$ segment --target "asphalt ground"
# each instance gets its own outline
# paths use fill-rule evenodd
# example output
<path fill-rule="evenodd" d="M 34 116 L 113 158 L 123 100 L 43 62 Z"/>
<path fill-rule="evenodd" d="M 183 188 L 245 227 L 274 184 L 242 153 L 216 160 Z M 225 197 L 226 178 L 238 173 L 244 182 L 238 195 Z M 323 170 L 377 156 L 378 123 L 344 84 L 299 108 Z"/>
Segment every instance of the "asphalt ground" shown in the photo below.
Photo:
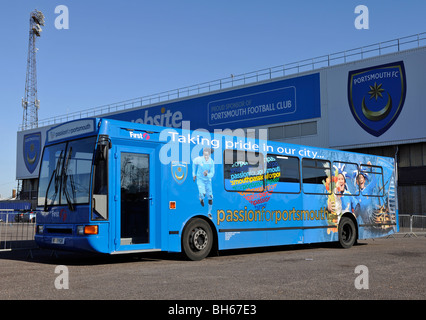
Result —
<path fill-rule="evenodd" d="M 126 300 L 150 300 L 149 305 L 155 306 L 155 300 L 163 300 L 163 313 L 171 307 L 170 312 L 179 312 L 179 306 L 206 300 L 210 303 L 232 302 L 254 306 L 268 300 L 320 301 L 353 300 L 424 300 L 426 296 L 426 236 L 404 237 L 397 235 L 392 238 L 359 241 L 357 245 L 349 249 L 341 249 L 332 244 L 322 244 L 278 247 L 263 249 L 251 249 L 224 251 L 198 262 L 186 261 L 180 254 L 154 253 L 135 255 L 102 256 L 38 250 L 14 250 L 0 253 L 0 301 L 43 300 L 105 300 L 109 301 Z"/>

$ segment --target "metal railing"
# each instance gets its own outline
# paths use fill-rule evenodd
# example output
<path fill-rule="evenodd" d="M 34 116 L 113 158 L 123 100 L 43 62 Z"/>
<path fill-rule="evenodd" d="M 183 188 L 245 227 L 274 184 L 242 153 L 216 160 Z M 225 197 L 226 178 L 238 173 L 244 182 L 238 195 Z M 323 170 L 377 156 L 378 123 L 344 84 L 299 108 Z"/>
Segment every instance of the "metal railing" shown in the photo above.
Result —
<path fill-rule="evenodd" d="M 122 111 L 133 108 L 147 106 L 153 104 L 215 91 L 258 82 L 314 70 L 363 59 L 420 47 L 426 46 L 426 32 L 361 47 L 330 54 L 286 64 L 228 77 L 154 94 L 119 102 L 96 107 L 39 120 L 37 125 L 40 127 L 88 117 L 94 117 L 114 112 Z M 19 131 L 29 129 L 21 125 Z"/>
<path fill-rule="evenodd" d="M 35 230 L 35 220 L 34 216 L 28 213 L 16 212 L 12 210 L 0 210 L 0 251 L 9 251 L 15 249 L 29 249 L 37 247 L 34 240 Z"/>
<path fill-rule="evenodd" d="M 404 233 L 402 234 L 416 236 L 420 234 L 426 234 L 426 215 L 399 215 L 399 226 L 400 228 L 399 233 Z"/>

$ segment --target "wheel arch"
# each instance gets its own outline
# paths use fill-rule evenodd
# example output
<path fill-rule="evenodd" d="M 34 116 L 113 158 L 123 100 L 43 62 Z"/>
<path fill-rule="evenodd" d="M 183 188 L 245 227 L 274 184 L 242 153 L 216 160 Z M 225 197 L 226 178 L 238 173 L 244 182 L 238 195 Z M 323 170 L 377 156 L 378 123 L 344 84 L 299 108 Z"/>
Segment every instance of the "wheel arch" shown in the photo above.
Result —
<path fill-rule="evenodd" d="M 218 250 L 219 245 L 218 242 L 218 234 L 217 229 L 212 220 L 207 217 L 208 216 L 202 215 L 195 215 L 193 216 L 187 220 L 185 222 L 181 231 L 181 250 L 183 253 L 183 235 L 188 225 L 195 219 L 201 219 L 207 222 L 209 225 L 212 231 L 214 239 L 213 240 L 213 245 L 210 254 Z"/>

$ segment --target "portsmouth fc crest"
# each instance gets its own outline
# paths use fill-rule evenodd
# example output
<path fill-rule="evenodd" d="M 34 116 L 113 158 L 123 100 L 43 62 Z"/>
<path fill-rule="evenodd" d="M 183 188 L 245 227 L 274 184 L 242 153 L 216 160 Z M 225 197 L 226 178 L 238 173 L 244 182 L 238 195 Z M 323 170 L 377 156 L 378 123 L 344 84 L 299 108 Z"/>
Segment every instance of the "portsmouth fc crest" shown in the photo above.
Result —
<path fill-rule="evenodd" d="M 172 161 L 171 166 L 171 171 L 173 178 L 178 184 L 182 184 L 185 181 L 188 174 L 188 167 L 186 162 Z"/>
<path fill-rule="evenodd" d="M 404 105 L 406 93 L 406 78 L 404 65 L 403 61 L 358 70 L 350 71 L 348 77 L 348 100 L 350 109 L 357 123 L 365 130 L 374 136 L 378 137 L 384 133 L 391 127 L 398 117 Z"/>
<path fill-rule="evenodd" d="M 28 134 L 24 136 L 23 145 L 23 149 L 24 162 L 27 169 L 31 173 L 33 173 L 37 166 L 40 159 L 41 153 L 41 132 L 36 133 Z"/>

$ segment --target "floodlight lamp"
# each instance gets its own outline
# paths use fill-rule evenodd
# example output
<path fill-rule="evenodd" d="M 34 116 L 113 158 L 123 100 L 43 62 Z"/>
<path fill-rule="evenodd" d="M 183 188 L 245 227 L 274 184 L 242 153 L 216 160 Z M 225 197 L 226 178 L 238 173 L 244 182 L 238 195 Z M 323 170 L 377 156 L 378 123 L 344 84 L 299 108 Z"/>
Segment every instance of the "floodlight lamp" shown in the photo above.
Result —
<path fill-rule="evenodd" d="M 32 17 L 34 21 L 38 24 L 42 26 L 44 26 L 44 15 L 41 11 L 35 10 L 32 13 Z"/>

